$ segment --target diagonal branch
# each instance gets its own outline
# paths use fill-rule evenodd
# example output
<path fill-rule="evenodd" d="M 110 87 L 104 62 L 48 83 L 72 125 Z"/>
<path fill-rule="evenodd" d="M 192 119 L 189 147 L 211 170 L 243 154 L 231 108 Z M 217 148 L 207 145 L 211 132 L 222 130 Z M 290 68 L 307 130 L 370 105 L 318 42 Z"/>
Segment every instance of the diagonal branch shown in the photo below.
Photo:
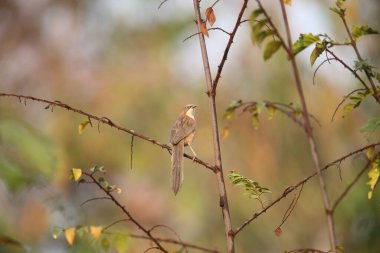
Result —
<path fill-rule="evenodd" d="M 249 0 L 244 0 L 243 4 L 236 22 L 232 32 L 230 34 L 229 40 L 226 47 L 221 61 L 218 67 L 218 70 L 215 78 L 212 85 L 212 89 L 211 91 L 213 95 L 216 91 L 217 86 L 225 63 L 227 59 L 228 54 L 233 42 L 234 38 L 239 27 L 240 26 L 242 17 L 247 7 L 248 1 Z"/>
<path fill-rule="evenodd" d="M 314 172 L 313 174 L 303 179 L 293 186 L 290 186 L 286 188 L 282 194 L 273 201 L 266 207 L 260 211 L 255 213 L 248 219 L 239 226 L 235 231 L 235 235 L 236 235 L 240 232 L 248 225 L 254 220 L 264 213 L 265 213 L 272 207 L 283 199 L 289 194 L 297 189 L 301 186 L 302 186 L 311 179 L 317 175 L 317 172 Z M 349 153 L 331 162 L 324 166 L 321 170 L 321 172 L 323 172 L 328 169 L 334 165 L 339 164 L 346 159 L 352 156 L 362 152 L 368 149 L 368 148 L 375 147 L 380 145 L 380 141 L 379 142 L 368 145 L 367 145 Z"/>
<path fill-rule="evenodd" d="M 107 125 L 111 127 L 129 134 L 133 136 L 151 143 L 162 148 L 168 150 L 166 151 L 171 152 L 171 148 L 169 145 L 161 143 L 149 137 L 145 136 L 130 129 L 125 128 L 115 124 L 109 119 L 105 117 L 100 117 L 83 111 L 70 106 L 59 101 L 51 101 L 30 96 L 26 96 L 22 95 L 5 93 L 0 93 L 0 97 L 11 97 L 18 98 L 20 102 L 23 98 L 25 105 L 27 100 L 35 101 L 46 104 L 53 109 L 55 107 L 60 107 L 72 112 L 86 116 L 91 123 L 91 119 Z M 185 154 L 184 153 L 184 157 L 185 157 L 209 169 L 215 173 L 216 171 L 215 167 L 195 157 Z"/>
<path fill-rule="evenodd" d="M 361 171 L 360 171 L 354 179 L 346 188 L 337 199 L 334 203 L 332 207 L 332 211 L 334 212 L 338 206 L 345 197 L 356 183 L 357 183 L 360 178 L 364 173 L 371 165 L 373 162 L 378 156 L 379 155 L 375 155 L 373 159 L 368 161 Z"/>
<path fill-rule="evenodd" d="M 115 205 L 121 209 L 124 214 L 128 217 L 128 220 L 134 224 L 148 236 L 156 246 L 155 247 L 161 251 L 167 253 L 169 252 L 165 249 L 164 249 L 160 242 L 152 235 L 151 231 L 143 227 L 131 214 L 113 195 L 110 191 L 103 187 L 103 185 L 93 176 L 95 175 L 85 172 L 83 172 L 83 174 L 90 178 L 94 184 L 96 184 L 109 198 Z"/>

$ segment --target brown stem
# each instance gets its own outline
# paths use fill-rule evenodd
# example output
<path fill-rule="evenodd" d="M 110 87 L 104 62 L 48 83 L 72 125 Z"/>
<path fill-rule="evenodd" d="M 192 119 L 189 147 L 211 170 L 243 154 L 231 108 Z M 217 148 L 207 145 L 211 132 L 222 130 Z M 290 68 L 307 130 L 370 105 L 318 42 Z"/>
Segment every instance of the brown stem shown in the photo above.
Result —
<path fill-rule="evenodd" d="M 374 160 L 374 159 L 367 162 L 367 163 L 354 179 L 346 188 L 342 193 L 337 199 L 334 203 L 332 207 L 332 212 L 334 212 L 335 211 L 337 207 L 344 198 L 355 184 L 357 183 L 360 178 L 364 173 L 370 166 Z M 377 156 L 374 156 L 375 159 Z"/>
<path fill-rule="evenodd" d="M 115 124 L 112 121 L 105 117 L 102 117 L 90 114 L 79 109 L 74 108 L 70 106 L 59 101 L 51 101 L 30 96 L 26 96 L 22 95 L 5 93 L 0 93 L 0 97 L 13 97 L 18 98 L 21 103 L 21 99 L 24 99 L 24 101 L 29 100 L 40 102 L 46 104 L 52 108 L 56 106 L 66 109 L 69 111 L 86 116 L 89 120 L 92 126 L 91 119 L 92 119 L 101 123 L 105 124 L 111 127 L 127 133 L 131 135 L 151 143 L 160 147 L 167 150 L 167 151 L 171 152 L 171 148 L 168 144 L 163 144 L 151 138 L 138 133 L 133 130 L 122 127 Z M 216 173 L 215 167 L 195 157 L 185 154 L 184 153 L 184 157 L 185 157 L 207 168 Z"/>
<path fill-rule="evenodd" d="M 273 31 L 275 35 L 279 40 L 283 48 L 287 53 L 289 55 L 291 55 L 292 54 L 291 47 L 289 49 L 285 42 L 280 33 L 279 33 L 277 28 L 272 21 L 269 15 L 263 6 L 260 0 L 256 0 L 257 4 L 258 2 L 259 7 L 263 12 L 263 13 L 266 18 L 267 19 L 272 31 Z"/>
<path fill-rule="evenodd" d="M 224 65 L 227 59 L 228 54 L 233 42 L 234 38 L 239 27 L 240 26 L 242 17 L 247 7 L 248 1 L 249 0 L 244 0 L 242 7 L 239 14 L 233 30 L 230 35 L 229 40 L 226 47 L 220 64 L 219 64 L 217 73 L 213 83 L 212 84 L 212 94 L 215 93 Z"/>
<path fill-rule="evenodd" d="M 301 101 L 301 105 L 303 109 L 303 113 L 305 124 L 305 130 L 309 144 L 311 153 L 319 181 L 320 188 L 322 196 L 328 223 L 328 229 L 329 233 L 330 245 L 332 253 L 336 253 L 336 245 L 335 228 L 334 221 L 329 199 L 326 188 L 325 180 L 322 174 L 321 169 L 320 161 L 316 145 L 314 136 L 312 130 L 309 117 L 305 98 L 299 73 L 295 57 L 293 53 L 289 55 L 294 75 L 299 96 Z M 283 0 L 279 0 L 286 30 L 287 39 L 288 43 L 288 49 L 292 48 L 292 44 L 290 28 L 285 7 Z"/>
<path fill-rule="evenodd" d="M 91 174 L 84 172 L 83 173 L 83 174 L 89 177 L 110 199 L 113 203 L 121 209 L 123 213 L 127 216 L 129 221 L 130 221 L 134 224 L 148 236 L 157 247 L 160 251 L 167 253 L 169 252 L 165 249 L 164 249 L 160 242 L 152 235 L 150 230 L 144 228 L 130 213 L 112 194 L 111 192 L 104 188 L 100 182 Z"/>
<path fill-rule="evenodd" d="M 209 98 L 209 104 L 211 115 L 211 120 L 213 137 L 214 149 L 214 157 L 216 168 L 217 168 L 216 173 L 218 185 L 219 193 L 219 200 L 224 222 L 224 227 L 226 239 L 226 243 L 227 253 L 234 253 L 234 233 L 232 229 L 231 220 L 226 190 L 223 173 L 222 163 L 219 134 L 217 117 L 216 108 L 216 103 L 215 92 L 213 92 L 213 86 L 210 69 L 206 45 L 205 42 L 204 35 L 201 33 L 199 35 L 199 39 L 202 56 L 204 70 Z M 200 26 L 201 22 L 201 18 L 199 2 L 198 0 L 193 0 L 195 14 L 196 16 L 198 32 L 201 32 L 201 28 Z M 247 0 L 245 0 L 243 5 L 246 5 Z"/>
<path fill-rule="evenodd" d="M 356 42 L 353 38 L 349 29 L 344 15 L 340 15 L 347 33 L 349 37 L 351 44 L 356 54 L 359 61 L 363 61 L 363 59 L 357 47 Z M 377 102 L 380 103 L 380 97 L 376 86 L 368 70 L 364 69 L 366 76 L 369 81 L 374 92 L 374 94 L 373 95 Z"/>
<path fill-rule="evenodd" d="M 239 226 L 235 231 L 235 235 L 236 235 L 240 232 L 249 224 L 254 220 L 264 213 L 265 213 L 272 207 L 283 199 L 289 194 L 297 189 L 304 184 L 317 175 L 317 171 L 311 175 L 305 178 L 293 186 L 287 187 L 282 194 L 278 197 L 262 210 L 259 212 L 255 213 L 248 219 Z M 345 155 L 324 166 L 321 170 L 322 172 L 335 165 L 340 163 L 346 159 L 352 156 L 362 152 L 367 149 L 371 147 L 375 147 L 380 145 L 380 142 L 376 143 L 375 143 L 368 145 L 367 145 Z"/>

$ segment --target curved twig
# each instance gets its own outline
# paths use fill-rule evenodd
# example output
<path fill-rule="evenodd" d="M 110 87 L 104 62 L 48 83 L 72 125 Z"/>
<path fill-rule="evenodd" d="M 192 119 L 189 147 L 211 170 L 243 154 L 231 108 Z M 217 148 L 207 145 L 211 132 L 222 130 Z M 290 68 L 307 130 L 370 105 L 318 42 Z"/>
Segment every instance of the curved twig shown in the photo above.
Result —
<path fill-rule="evenodd" d="M 221 31 L 227 34 L 227 35 L 231 35 L 232 34 L 223 29 L 218 27 L 213 27 L 215 28 L 209 28 L 207 29 L 208 31 L 217 30 Z M 200 34 L 200 32 L 199 32 L 192 34 L 184 39 L 183 42 L 184 42 L 193 37 Z"/>
<path fill-rule="evenodd" d="M 334 111 L 333 116 L 332 114 L 331 122 L 333 121 L 336 114 L 341 105 L 346 101 L 349 96 L 358 91 L 365 90 L 367 89 L 361 88 L 359 89 L 357 89 L 351 92 L 345 96 L 344 97 L 340 103 L 338 105 Z"/>
<path fill-rule="evenodd" d="M 315 79 L 317 72 L 324 63 L 328 62 L 330 65 L 330 60 L 337 60 L 334 58 L 330 58 L 326 57 L 328 58 L 326 59 L 320 63 L 316 69 L 313 74 L 313 85 L 315 85 Z"/>
<path fill-rule="evenodd" d="M 130 218 L 126 219 L 121 219 L 114 222 L 106 226 L 102 229 L 102 233 L 113 226 L 119 223 L 123 222 L 130 221 Z"/>
<path fill-rule="evenodd" d="M 96 198 L 92 198 L 85 201 L 80 204 L 81 207 L 88 203 L 92 201 L 98 200 L 102 200 L 105 199 L 112 200 L 108 197 L 94 197 Z"/>

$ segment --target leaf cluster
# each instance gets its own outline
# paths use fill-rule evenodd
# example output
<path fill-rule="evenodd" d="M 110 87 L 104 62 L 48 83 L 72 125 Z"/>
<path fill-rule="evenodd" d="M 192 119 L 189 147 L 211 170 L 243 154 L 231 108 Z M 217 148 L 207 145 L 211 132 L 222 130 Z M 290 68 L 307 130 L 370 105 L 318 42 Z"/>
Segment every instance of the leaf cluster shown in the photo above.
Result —
<path fill-rule="evenodd" d="M 271 193 L 271 192 L 268 188 L 260 186 L 260 184 L 256 181 L 247 178 L 239 174 L 234 171 L 230 171 L 229 175 L 228 176 L 234 186 L 239 186 L 243 187 L 245 191 L 245 195 L 246 195 L 250 198 L 256 199 L 260 201 L 262 200 L 260 198 L 262 194 L 267 193 Z"/>

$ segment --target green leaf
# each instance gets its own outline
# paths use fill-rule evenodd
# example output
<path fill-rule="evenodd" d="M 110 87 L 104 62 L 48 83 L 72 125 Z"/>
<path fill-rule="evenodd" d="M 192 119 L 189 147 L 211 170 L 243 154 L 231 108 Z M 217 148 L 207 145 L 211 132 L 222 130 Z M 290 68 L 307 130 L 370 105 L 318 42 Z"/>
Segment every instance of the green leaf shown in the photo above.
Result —
<path fill-rule="evenodd" d="M 233 101 L 227 108 L 224 114 L 224 119 L 226 120 L 230 120 L 232 117 L 236 109 L 240 107 L 242 104 L 242 100 L 236 100 L 238 101 Z"/>
<path fill-rule="evenodd" d="M 110 249 L 111 244 L 108 238 L 103 238 L 101 241 L 101 248 L 102 248 L 104 252 L 108 252 Z"/>
<path fill-rule="evenodd" d="M 52 237 L 55 239 L 57 239 L 63 231 L 63 229 L 58 227 L 54 227 L 52 233 Z"/>
<path fill-rule="evenodd" d="M 324 52 L 325 48 L 326 47 L 319 43 L 317 43 L 310 57 L 310 62 L 312 67 L 313 66 L 317 58 Z"/>
<path fill-rule="evenodd" d="M 252 28 L 256 23 L 257 22 L 256 19 L 258 17 L 262 14 L 263 14 L 263 10 L 260 8 L 258 9 L 257 9 L 253 11 L 252 12 L 250 16 L 250 24 Z"/>
<path fill-rule="evenodd" d="M 256 39 L 256 43 L 260 46 L 265 39 L 266 38 L 269 36 L 273 35 L 275 33 L 271 30 L 265 30 L 263 31 L 262 31 L 258 33 L 257 32 Z"/>
<path fill-rule="evenodd" d="M 308 34 L 300 34 L 300 36 L 298 40 L 293 44 L 292 48 L 293 52 L 295 55 L 302 51 L 306 48 L 314 43 L 321 41 L 318 35 L 314 35 L 310 33 Z"/>
<path fill-rule="evenodd" d="M 114 247 L 118 253 L 125 253 L 128 247 L 128 237 L 124 235 L 119 234 L 114 237 L 113 242 Z"/>
<path fill-rule="evenodd" d="M 366 133 L 370 134 L 374 132 L 380 125 L 380 118 L 373 118 L 369 120 L 365 123 L 367 124 L 360 128 L 360 131 Z"/>
<path fill-rule="evenodd" d="M 257 130 L 259 126 L 259 122 L 258 115 L 256 114 L 252 114 L 251 116 L 251 120 L 252 126 L 253 126 L 255 130 Z"/>
<path fill-rule="evenodd" d="M 281 42 L 279 41 L 272 41 L 267 44 L 265 49 L 263 55 L 264 60 L 268 60 L 274 53 L 278 51 L 278 50 L 281 46 Z"/>
<path fill-rule="evenodd" d="M 365 35 L 368 35 L 379 34 L 379 32 L 373 29 L 367 25 L 363 26 L 353 26 L 351 33 L 354 39 L 357 40 L 361 37 Z"/>

